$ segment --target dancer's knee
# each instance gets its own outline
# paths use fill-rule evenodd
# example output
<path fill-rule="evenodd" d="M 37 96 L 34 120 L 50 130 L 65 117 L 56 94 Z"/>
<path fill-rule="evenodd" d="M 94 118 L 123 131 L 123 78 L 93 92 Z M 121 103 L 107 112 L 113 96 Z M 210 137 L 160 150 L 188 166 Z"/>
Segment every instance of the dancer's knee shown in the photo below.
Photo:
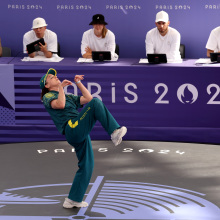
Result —
<path fill-rule="evenodd" d="M 97 98 L 93 98 L 90 102 L 91 103 L 102 103 L 102 101 L 101 100 Z"/>
<path fill-rule="evenodd" d="M 98 106 L 103 105 L 102 101 L 97 98 L 93 98 L 90 102 L 90 104 L 94 106 Z"/>

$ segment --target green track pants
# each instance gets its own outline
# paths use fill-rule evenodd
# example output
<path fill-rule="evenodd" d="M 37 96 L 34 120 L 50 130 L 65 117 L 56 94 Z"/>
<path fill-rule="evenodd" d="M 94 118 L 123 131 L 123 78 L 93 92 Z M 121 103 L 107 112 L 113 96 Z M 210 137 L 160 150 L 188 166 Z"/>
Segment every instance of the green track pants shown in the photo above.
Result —
<path fill-rule="evenodd" d="M 94 166 L 94 158 L 91 141 L 89 134 L 96 122 L 98 120 L 109 135 L 111 135 L 114 130 L 120 128 L 119 124 L 118 124 L 114 118 L 105 106 L 100 100 L 95 98 L 96 99 L 92 99 L 80 113 L 77 118 L 70 120 L 66 126 L 65 131 L 66 141 L 75 148 L 76 155 L 78 159 L 78 166 L 79 168 L 74 178 L 72 186 L 70 190 L 68 198 L 74 201 L 78 202 L 82 201 L 85 193 L 90 181 L 92 174 Z"/>

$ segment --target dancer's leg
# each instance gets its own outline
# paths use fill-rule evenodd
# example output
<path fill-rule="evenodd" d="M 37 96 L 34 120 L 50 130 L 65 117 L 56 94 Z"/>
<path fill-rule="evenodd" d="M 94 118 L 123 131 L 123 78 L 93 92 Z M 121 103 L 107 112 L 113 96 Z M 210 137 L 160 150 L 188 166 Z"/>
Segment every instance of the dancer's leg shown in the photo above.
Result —
<path fill-rule="evenodd" d="M 74 144 L 75 149 L 78 160 L 78 166 L 79 168 L 74 178 L 72 186 L 70 190 L 68 198 L 72 200 L 77 202 L 81 202 L 83 199 L 85 193 L 90 181 L 92 175 L 94 164 L 94 158 L 91 141 L 90 137 L 88 136 L 82 143 Z"/>
<path fill-rule="evenodd" d="M 120 128 L 120 126 L 116 121 L 112 115 L 108 110 L 104 104 L 98 99 L 92 99 L 80 113 L 78 117 L 74 119 L 69 121 L 67 126 L 66 127 L 66 137 L 69 143 L 73 145 L 73 143 L 81 143 L 87 136 L 91 131 L 97 120 L 98 120 L 109 135 L 111 135 L 116 129 Z"/>

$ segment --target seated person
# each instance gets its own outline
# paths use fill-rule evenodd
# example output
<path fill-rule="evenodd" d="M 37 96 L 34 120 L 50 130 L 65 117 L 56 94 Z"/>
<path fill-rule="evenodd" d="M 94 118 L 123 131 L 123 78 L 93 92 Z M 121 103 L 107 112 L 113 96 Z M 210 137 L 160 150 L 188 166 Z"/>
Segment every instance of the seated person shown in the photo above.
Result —
<path fill-rule="evenodd" d="M 207 53 L 207 57 L 210 57 L 210 53 L 219 52 L 220 52 L 220 26 L 216 28 L 211 31 L 208 41 L 206 45 Z"/>
<path fill-rule="evenodd" d="M 161 11 L 156 14 L 156 21 L 155 19 L 156 28 L 154 28 L 147 32 L 145 43 L 146 43 L 146 54 L 166 54 L 168 60 L 172 60 L 173 61 L 177 60 L 181 60 L 180 51 L 179 52 L 180 44 L 180 38 L 181 38 L 180 34 L 176 29 L 169 27 L 170 22 L 168 14 L 164 11 Z"/>
<path fill-rule="evenodd" d="M 45 44 L 46 45 L 42 45 L 40 42 L 40 47 L 41 51 L 30 53 L 32 54 L 27 54 L 30 56 L 29 57 L 33 58 L 37 55 L 46 56 L 44 57 L 51 58 L 53 54 L 53 53 L 57 53 L 57 34 L 47 29 L 46 28 L 47 25 L 44 19 L 42 18 L 37 18 L 33 20 L 33 23 L 32 30 L 24 34 L 23 41 L 23 47 L 24 53 L 27 53 L 27 49 L 26 45 L 30 44 L 31 43 L 40 39 L 40 38 L 44 38 Z"/>
<path fill-rule="evenodd" d="M 87 30 L 89 31 L 84 32 L 82 39 L 81 46 L 81 53 L 84 58 L 92 58 L 92 51 L 110 51 L 111 53 L 111 59 L 116 58 L 118 58 L 118 56 L 115 52 L 116 43 L 115 42 L 115 35 L 111 31 L 106 28 L 107 22 L 106 24 L 104 16 L 100 14 L 97 14 L 93 16 L 93 20 L 92 21 L 89 25 L 93 25 L 93 29 Z"/>
<path fill-rule="evenodd" d="M 0 58 L 2 55 L 2 48 L 1 41 L 1 37 L 0 39 Z"/>

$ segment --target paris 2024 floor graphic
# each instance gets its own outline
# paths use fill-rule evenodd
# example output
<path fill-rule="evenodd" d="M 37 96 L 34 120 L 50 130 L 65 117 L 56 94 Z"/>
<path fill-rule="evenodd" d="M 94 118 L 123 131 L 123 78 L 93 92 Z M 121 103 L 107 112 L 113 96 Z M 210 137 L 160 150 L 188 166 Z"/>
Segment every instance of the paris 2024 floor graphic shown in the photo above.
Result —
<path fill-rule="evenodd" d="M 86 208 L 63 209 L 62 205 L 65 198 L 68 194 L 74 176 L 77 169 L 77 159 L 73 148 L 66 142 L 59 142 L 44 142 L 5 144 L 0 146 L 1 181 L 0 186 L 0 220 L 50 220 L 93 219 L 102 220 L 106 219 L 153 220 L 220 220 L 220 214 L 220 163 L 219 158 L 220 146 L 212 145 L 181 143 L 134 141 L 125 141 L 116 148 L 111 141 L 92 141 L 93 145 L 95 161 L 95 169 L 89 186 L 84 199 L 90 205 Z"/>

